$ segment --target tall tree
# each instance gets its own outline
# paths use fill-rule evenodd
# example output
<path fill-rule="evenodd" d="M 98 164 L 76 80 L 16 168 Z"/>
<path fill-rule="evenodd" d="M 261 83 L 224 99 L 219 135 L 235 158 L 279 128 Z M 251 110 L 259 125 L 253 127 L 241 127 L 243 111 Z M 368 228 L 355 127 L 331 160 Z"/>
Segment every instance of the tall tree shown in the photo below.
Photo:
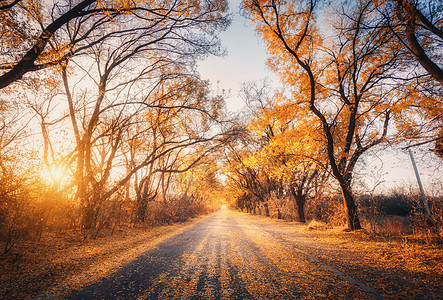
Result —
<path fill-rule="evenodd" d="M 207 35 L 200 34 L 198 38 L 194 40 L 195 45 L 205 45 L 207 51 L 214 51 L 218 47 L 207 47 L 208 45 L 217 46 L 217 40 L 210 37 L 218 29 L 222 29 L 229 23 L 226 17 L 227 5 L 225 0 L 209 1 L 198 4 L 190 0 L 172 1 L 163 0 L 159 1 L 102 1 L 92 0 L 74 1 L 70 0 L 58 1 L 37 1 L 25 0 L 11 2 L 1 6 L 0 15 L 0 32 L 3 51 L 0 54 L 0 70 L 4 70 L 0 77 L 0 90 L 23 78 L 25 74 L 56 65 L 72 57 L 88 53 L 93 47 L 112 37 L 124 37 L 132 33 L 148 31 L 153 43 L 166 35 L 173 35 L 177 39 L 189 38 L 193 35 L 192 26 L 199 26 Z M 182 34 L 176 34 L 179 27 Z M 151 34 L 156 31 L 155 37 Z"/>
<path fill-rule="evenodd" d="M 266 136 L 260 149 L 249 159 L 249 163 L 256 165 L 267 173 L 274 180 L 280 183 L 286 194 L 291 195 L 298 214 L 298 218 L 300 222 L 306 223 L 305 206 L 308 197 L 314 197 L 315 184 L 319 185 L 327 180 L 329 169 L 321 134 L 317 127 L 317 123 L 308 115 L 298 110 L 298 106 L 279 95 L 280 100 L 271 107 L 259 111 L 259 115 L 251 121 L 250 130 L 257 132 L 259 136 Z"/>
<path fill-rule="evenodd" d="M 283 83 L 292 88 L 295 103 L 314 115 L 320 124 L 332 173 L 339 183 L 343 198 L 347 227 L 352 230 L 361 228 L 356 205 L 351 186 L 352 176 L 356 162 L 367 150 L 385 141 L 388 136 L 388 127 L 393 114 L 404 108 L 402 99 L 395 94 L 395 87 L 391 84 L 400 61 L 396 51 L 388 46 L 391 36 L 386 28 L 379 28 L 368 33 L 362 29 L 362 22 L 374 14 L 375 8 L 368 1 L 351 6 L 352 11 L 342 8 L 345 13 L 338 18 L 344 22 L 331 29 L 335 32 L 335 37 L 325 40 L 321 37 L 322 33 L 316 26 L 316 14 L 319 14 L 317 1 L 268 1 L 248 0 L 243 2 L 245 10 L 265 39 L 270 55 L 269 64 L 280 76 Z"/>
<path fill-rule="evenodd" d="M 327 164 L 321 143 L 321 138 L 311 116 L 307 115 L 282 94 L 271 89 L 271 82 L 264 81 L 244 84 L 241 94 L 252 116 L 248 128 L 251 132 L 251 136 L 256 138 L 261 146 L 245 161 L 250 168 L 257 168 L 269 175 L 274 187 L 278 187 L 282 190 L 280 194 L 292 195 L 294 206 L 297 210 L 299 221 L 306 222 L 305 207 L 307 198 L 312 195 L 314 184 L 322 177 L 326 180 L 326 176 L 320 176 L 327 173 Z"/>
<path fill-rule="evenodd" d="M 439 50 L 443 45 L 443 29 L 442 24 L 443 12 L 443 4 L 439 1 L 401 0 L 380 1 L 373 1 L 382 17 L 381 22 L 390 29 L 390 30 L 403 47 L 402 48 L 414 58 L 436 81 L 443 85 L 443 70 L 440 64 L 441 54 Z"/>

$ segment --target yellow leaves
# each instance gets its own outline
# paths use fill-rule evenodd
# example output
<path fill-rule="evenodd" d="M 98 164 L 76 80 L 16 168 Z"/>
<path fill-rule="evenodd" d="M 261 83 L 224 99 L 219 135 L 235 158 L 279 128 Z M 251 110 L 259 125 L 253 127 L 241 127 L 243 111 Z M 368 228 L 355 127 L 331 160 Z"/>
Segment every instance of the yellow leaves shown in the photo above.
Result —
<path fill-rule="evenodd" d="M 283 84 L 290 89 L 293 97 L 290 101 L 298 104 L 299 110 L 295 113 L 280 106 L 261 113 L 260 118 L 252 122 L 249 128 L 261 136 L 268 133 L 272 127 L 273 136 L 269 137 L 265 147 L 270 147 L 279 153 L 295 153 L 304 148 L 314 149 L 325 138 L 319 133 L 314 139 L 306 132 L 316 132 L 319 119 L 323 122 L 321 129 L 330 134 L 330 151 L 336 155 L 337 160 L 348 159 L 357 148 L 362 149 L 377 142 L 381 141 L 386 127 L 386 121 L 397 120 L 411 113 L 411 108 L 418 103 L 428 107 L 429 113 L 435 105 L 431 97 L 424 97 L 419 89 L 413 88 L 405 93 L 405 98 L 388 79 L 397 65 L 389 37 L 382 28 L 372 31 L 358 30 L 359 26 L 354 19 L 346 17 L 329 29 L 334 36 L 325 42 L 326 30 L 322 32 L 317 28 L 315 21 L 316 16 L 312 14 L 311 7 L 303 1 L 280 2 L 276 1 L 246 1 L 245 5 L 251 16 L 257 23 L 256 28 L 263 36 L 270 56 L 268 64 L 272 70 L 279 74 Z M 373 18 L 373 11 L 365 11 L 357 5 L 355 15 L 361 14 L 362 19 Z M 306 109 L 309 101 L 313 101 L 318 118 L 312 119 Z M 405 134 L 417 135 L 418 131 L 410 125 L 397 130 Z M 269 151 L 261 157 L 272 156 L 273 152 Z M 392 119 L 386 118 L 389 113 Z M 297 132 L 291 136 L 290 132 Z"/>
<path fill-rule="evenodd" d="M 266 136 L 259 149 L 253 153 L 243 156 L 243 162 L 247 167 L 265 172 L 270 178 L 286 180 L 285 178 L 293 178 L 294 174 L 305 172 L 309 166 L 314 164 L 312 159 L 316 159 L 320 160 L 324 159 L 322 139 L 321 132 L 316 129 L 317 123 L 310 112 L 302 105 L 297 105 L 280 93 L 275 95 L 276 104 L 267 109 L 262 109 L 258 111 L 258 116 L 252 120 L 248 127 L 258 138 Z"/>
<path fill-rule="evenodd" d="M 251 14 L 251 18 L 256 24 L 256 30 L 262 34 L 263 38 L 266 42 L 267 48 L 272 57 L 279 58 L 282 63 L 290 58 L 294 59 L 294 53 L 288 53 L 288 46 L 300 59 L 305 59 L 315 51 L 322 43 L 319 35 L 309 12 L 309 7 L 303 6 L 303 1 L 279 3 L 272 1 L 245 1 L 245 8 Z"/>
<path fill-rule="evenodd" d="M 144 145 L 144 144 L 146 141 L 142 138 L 134 138 L 129 141 L 128 142 L 128 143 L 132 149 L 137 149 Z"/>

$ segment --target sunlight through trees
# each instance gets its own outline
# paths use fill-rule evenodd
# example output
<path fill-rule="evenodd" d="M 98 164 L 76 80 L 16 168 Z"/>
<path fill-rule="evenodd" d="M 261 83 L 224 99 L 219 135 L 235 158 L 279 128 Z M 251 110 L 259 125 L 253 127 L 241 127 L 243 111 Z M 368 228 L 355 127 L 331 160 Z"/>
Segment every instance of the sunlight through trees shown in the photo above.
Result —
<path fill-rule="evenodd" d="M 242 0 L 241 12 L 254 26 L 267 47 L 269 68 L 279 76 L 282 88 L 276 89 L 271 81 L 244 82 L 240 94 L 246 106 L 237 116 L 225 109 L 225 92 L 215 93 L 210 82 L 202 80 L 195 67 L 198 61 L 208 56 L 225 54 L 218 35 L 230 25 L 228 1 L 157 0 L 147 1 L 66 0 L 60 1 L 8 0 L 0 3 L 0 238 L 6 253 L 19 241 L 33 238 L 40 239 L 44 232 L 73 232 L 85 239 L 113 233 L 118 227 L 149 226 L 174 222 L 224 207 L 304 223 L 317 219 L 345 226 L 350 230 L 362 229 L 362 214 L 375 211 L 376 196 L 359 195 L 355 187 L 358 165 L 366 154 L 379 147 L 433 145 L 431 150 L 441 158 L 443 151 L 442 85 L 441 50 L 443 44 L 441 4 L 437 1 L 375 0 L 330 3 L 325 1 Z M 440 217 L 433 213 L 431 224 L 441 227 Z"/>

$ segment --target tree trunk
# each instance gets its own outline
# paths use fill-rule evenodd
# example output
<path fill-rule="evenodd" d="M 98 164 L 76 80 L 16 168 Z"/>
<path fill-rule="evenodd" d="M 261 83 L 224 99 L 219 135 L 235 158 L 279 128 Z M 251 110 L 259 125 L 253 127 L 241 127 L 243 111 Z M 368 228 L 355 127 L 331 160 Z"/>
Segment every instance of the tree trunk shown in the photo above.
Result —
<path fill-rule="evenodd" d="M 85 201 L 84 200 L 84 205 L 82 213 L 82 227 L 85 239 L 86 238 L 90 235 L 89 234 L 96 226 L 97 214 L 98 216 L 97 210 L 98 208 L 92 203 Z"/>
<path fill-rule="evenodd" d="M 265 213 L 267 217 L 270 217 L 270 215 L 268 203 L 264 203 Z"/>
<path fill-rule="evenodd" d="M 354 230 L 361 229 L 361 226 L 358 215 L 357 207 L 355 203 L 354 197 L 352 193 L 349 185 L 345 182 L 340 181 L 340 185 L 342 193 L 344 204 L 345 211 L 346 225 L 347 226 L 349 230 L 353 231 Z"/>
<path fill-rule="evenodd" d="M 137 213 L 137 221 L 140 223 L 144 223 L 146 219 L 147 204 L 146 201 L 142 201 L 145 199 L 137 201 L 138 202 Z"/>
<path fill-rule="evenodd" d="M 304 207 L 304 200 L 297 197 L 296 201 L 297 203 L 297 207 L 299 222 L 304 223 L 306 223 Z"/>
<path fill-rule="evenodd" d="M 409 15 L 405 26 L 405 30 L 406 36 L 410 50 L 422 67 L 436 80 L 443 85 L 443 71 L 426 53 L 422 46 L 418 40 L 416 35 L 416 31 L 417 23 L 416 16 L 412 15 Z"/>
<path fill-rule="evenodd" d="M 306 197 L 301 190 L 297 189 L 297 191 L 293 188 L 291 188 L 291 191 L 293 195 L 297 208 L 298 218 L 299 222 L 304 223 L 306 223 L 305 212 L 304 208 L 306 201 Z"/>

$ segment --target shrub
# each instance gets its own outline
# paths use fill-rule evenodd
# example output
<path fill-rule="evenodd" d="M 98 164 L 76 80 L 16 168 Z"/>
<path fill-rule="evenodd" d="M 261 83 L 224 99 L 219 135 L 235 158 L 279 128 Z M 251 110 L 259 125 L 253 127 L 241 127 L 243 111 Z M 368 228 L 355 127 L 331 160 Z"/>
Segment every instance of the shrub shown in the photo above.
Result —
<path fill-rule="evenodd" d="M 359 195 L 357 198 L 359 206 L 362 211 L 367 212 L 371 211 L 380 214 L 400 216 L 405 216 L 409 215 L 416 209 L 417 203 L 414 199 L 406 195 L 400 194 L 395 193 L 390 195 Z"/>
<path fill-rule="evenodd" d="M 340 226 L 344 224 L 344 218 L 343 203 L 342 198 L 338 195 L 324 195 L 324 196 L 311 199 L 308 200 L 306 204 L 306 213 L 307 219 L 314 220 L 322 221 L 330 225 L 336 226 Z"/>
<path fill-rule="evenodd" d="M 427 243 L 443 243 L 443 197 L 436 197 L 428 199 L 431 213 L 429 217 L 428 215 L 424 214 L 422 209 L 417 209 L 411 218 L 411 226 L 413 231 L 416 236 L 422 239 Z"/>

